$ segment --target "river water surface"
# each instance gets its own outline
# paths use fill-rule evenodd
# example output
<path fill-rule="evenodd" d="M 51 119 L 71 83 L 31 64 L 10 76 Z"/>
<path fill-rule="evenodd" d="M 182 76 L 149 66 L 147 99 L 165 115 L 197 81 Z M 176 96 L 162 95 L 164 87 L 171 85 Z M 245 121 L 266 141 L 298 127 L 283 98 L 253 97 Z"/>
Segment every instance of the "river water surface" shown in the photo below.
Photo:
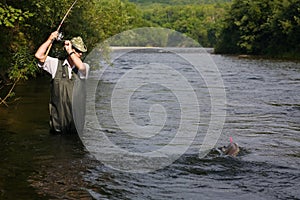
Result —
<path fill-rule="evenodd" d="M 130 59 L 124 56 L 115 61 L 115 66 L 105 72 L 98 83 L 95 104 L 96 115 L 103 131 L 115 144 L 129 151 L 142 153 L 155 150 L 169 143 L 179 126 L 181 113 L 180 104 L 173 93 L 157 84 L 145 85 L 137 92 L 133 94 L 129 108 L 130 114 L 134 122 L 142 126 L 152 122 L 149 118 L 149 104 L 160 103 L 168 115 L 161 134 L 149 139 L 135 139 L 124 135 L 113 118 L 110 108 L 112 91 L 118 79 L 138 62 L 153 60 L 173 67 L 185 76 L 194 88 L 198 88 L 199 107 L 201 118 L 197 135 L 189 149 L 172 164 L 148 173 L 131 173 L 114 169 L 96 159 L 83 145 L 79 137 L 51 135 L 48 130 L 48 116 L 49 78 L 43 77 L 23 83 L 17 87 L 16 93 L 22 99 L 8 108 L 0 107 L 0 199 L 246 199 L 300 199 L 300 64 L 296 62 L 260 59 L 241 59 L 232 56 L 210 55 L 221 74 L 226 94 L 226 116 L 224 126 L 215 148 L 228 144 L 230 137 L 241 146 L 241 151 L 236 158 L 221 155 L 214 148 L 204 157 L 199 157 L 199 150 L 202 139 L 208 128 L 210 108 L 209 90 L 205 86 L 205 80 L 195 76 L 195 71 L 166 53 L 137 51 L 130 55 Z M 93 125 L 88 124 L 89 131 L 98 131 Z"/>

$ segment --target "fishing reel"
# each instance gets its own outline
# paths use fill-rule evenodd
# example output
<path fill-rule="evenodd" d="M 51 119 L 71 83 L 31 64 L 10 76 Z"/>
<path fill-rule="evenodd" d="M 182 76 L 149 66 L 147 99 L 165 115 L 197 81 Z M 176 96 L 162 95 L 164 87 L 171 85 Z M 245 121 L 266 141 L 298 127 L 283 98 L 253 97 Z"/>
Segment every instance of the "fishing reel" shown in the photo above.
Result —
<path fill-rule="evenodd" d="M 62 32 L 61 32 L 57 35 L 59 36 L 55 39 L 60 42 L 64 42 L 66 40 L 63 40 L 64 36 Z"/>

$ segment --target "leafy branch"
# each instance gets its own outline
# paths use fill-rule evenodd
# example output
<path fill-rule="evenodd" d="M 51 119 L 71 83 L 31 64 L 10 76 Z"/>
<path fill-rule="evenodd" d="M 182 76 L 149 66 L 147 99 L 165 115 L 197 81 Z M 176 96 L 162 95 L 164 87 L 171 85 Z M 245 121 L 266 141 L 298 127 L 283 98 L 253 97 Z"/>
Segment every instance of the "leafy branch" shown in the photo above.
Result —
<path fill-rule="evenodd" d="M 20 47 L 19 51 L 13 56 L 14 63 L 13 63 L 8 75 L 10 80 L 12 81 L 12 85 L 10 89 L 2 99 L 0 96 L 0 105 L 3 104 L 8 107 L 8 102 L 7 102 L 9 99 L 14 97 L 15 95 L 14 91 L 15 87 L 20 80 L 28 80 L 29 77 L 34 77 L 36 74 L 37 68 L 35 60 L 32 54 L 29 50 L 28 47 Z M 3 85 L 0 89 L 4 87 Z"/>

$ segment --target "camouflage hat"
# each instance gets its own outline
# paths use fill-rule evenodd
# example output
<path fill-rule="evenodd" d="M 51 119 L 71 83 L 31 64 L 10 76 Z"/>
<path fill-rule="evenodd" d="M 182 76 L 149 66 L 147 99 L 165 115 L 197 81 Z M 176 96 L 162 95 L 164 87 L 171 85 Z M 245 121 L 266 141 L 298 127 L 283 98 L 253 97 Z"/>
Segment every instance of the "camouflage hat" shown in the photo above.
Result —
<path fill-rule="evenodd" d="M 86 52 L 87 50 L 87 48 L 84 43 L 81 37 L 79 36 L 77 37 L 75 37 L 71 39 L 71 42 L 72 46 L 82 52 Z"/>

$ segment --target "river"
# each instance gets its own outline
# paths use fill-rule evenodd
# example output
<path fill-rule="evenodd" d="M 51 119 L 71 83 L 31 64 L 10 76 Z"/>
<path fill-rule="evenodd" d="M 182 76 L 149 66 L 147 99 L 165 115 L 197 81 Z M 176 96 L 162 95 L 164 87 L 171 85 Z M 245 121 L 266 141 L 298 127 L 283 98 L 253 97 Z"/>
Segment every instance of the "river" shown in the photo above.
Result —
<path fill-rule="evenodd" d="M 51 135 L 48 130 L 49 77 L 42 77 L 22 83 L 16 89 L 16 95 L 22 98 L 8 108 L 0 107 L 0 155 L 2 159 L 0 166 L 0 199 L 246 199 L 300 199 L 300 68 L 299 62 L 262 59 L 241 59 L 237 57 L 211 54 L 210 57 L 219 70 L 226 94 L 225 106 L 220 112 L 225 111 L 224 125 L 213 149 L 203 157 L 199 156 L 199 151 L 203 137 L 209 129 L 209 121 L 213 109 L 211 95 L 206 77 L 199 78 L 192 66 L 186 65 L 187 61 L 179 60 L 168 52 L 155 51 L 155 52 L 136 51 L 131 54 L 122 56 L 115 60 L 114 66 L 101 73 L 101 77 L 97 85 L 94 105 L 96 112 L 97 122 L 101 125 L 101 129 L 112 142 L 129 152 L 142 153 L 154 151 L 169 144 L 180 126 L 180 122 L 184 107 L 176 92 L 167 87 L 162 87 L 156 75 L 156 82 L 149 85 L 142 85 L 132 96 L 128 110 L 134 122 L 140 126 L 145 126 L 152 122 L 149 110 L 166 121 L 160 134 L 143 138 L 125 135 L 119 127 L 120 123 L 113 116 L 112 106 L 116 106 L 112 100 L 117 81 L 135 66 L 145 65 L 153 62 L 171 66 L 187 79 L 192 86 L 199 101 L 200 121 L 194 123 L 193 119 L 188 119 L 192 127 L 187 127 L 182 131 L 194 130 L 193 126 L 197 127 L 196 134 L 191 144 L 187 142 L 189 148 L 180 154 L 174 161 L 149 172 L 132 172 L 122 165 L 114 165 L 122 161 L 103 154 L 104 160 L 98 159 L 90 152 L 102 141 L 96 141 L 88 147 L 84 137 Z M 236 158 L 220 155 L 216 148 L 227 145 L 230 137 L 241 146 L 241 151 Z M 86 131 L 97 132 L 98 128 L 88 121 Z M 131 77 L 127 80 L 146 79 L 138 73 L 139 77 Z M 116 112 L 121 119 L 126 118 L 126 113 Z M 187 95 L 183 100 L 191 100 L 191 96 Z M 177 144 L 175 151 L 181 148 L 182 144 Z M 193 111 L 189 111 L 188 116 L 194 116 Z M 121 124 L 124 128 L 131 128 L 125 124 Z M 162 80 L 167 77 L 162 75 Z M 212 76 L 209 80 L 216 79 Z M 90 115 L 89 109 L 86 116 Z M 149 105 L 154 103 L 156 107 Z M 169 114 L 164 118 L 165 113 Z"/>

